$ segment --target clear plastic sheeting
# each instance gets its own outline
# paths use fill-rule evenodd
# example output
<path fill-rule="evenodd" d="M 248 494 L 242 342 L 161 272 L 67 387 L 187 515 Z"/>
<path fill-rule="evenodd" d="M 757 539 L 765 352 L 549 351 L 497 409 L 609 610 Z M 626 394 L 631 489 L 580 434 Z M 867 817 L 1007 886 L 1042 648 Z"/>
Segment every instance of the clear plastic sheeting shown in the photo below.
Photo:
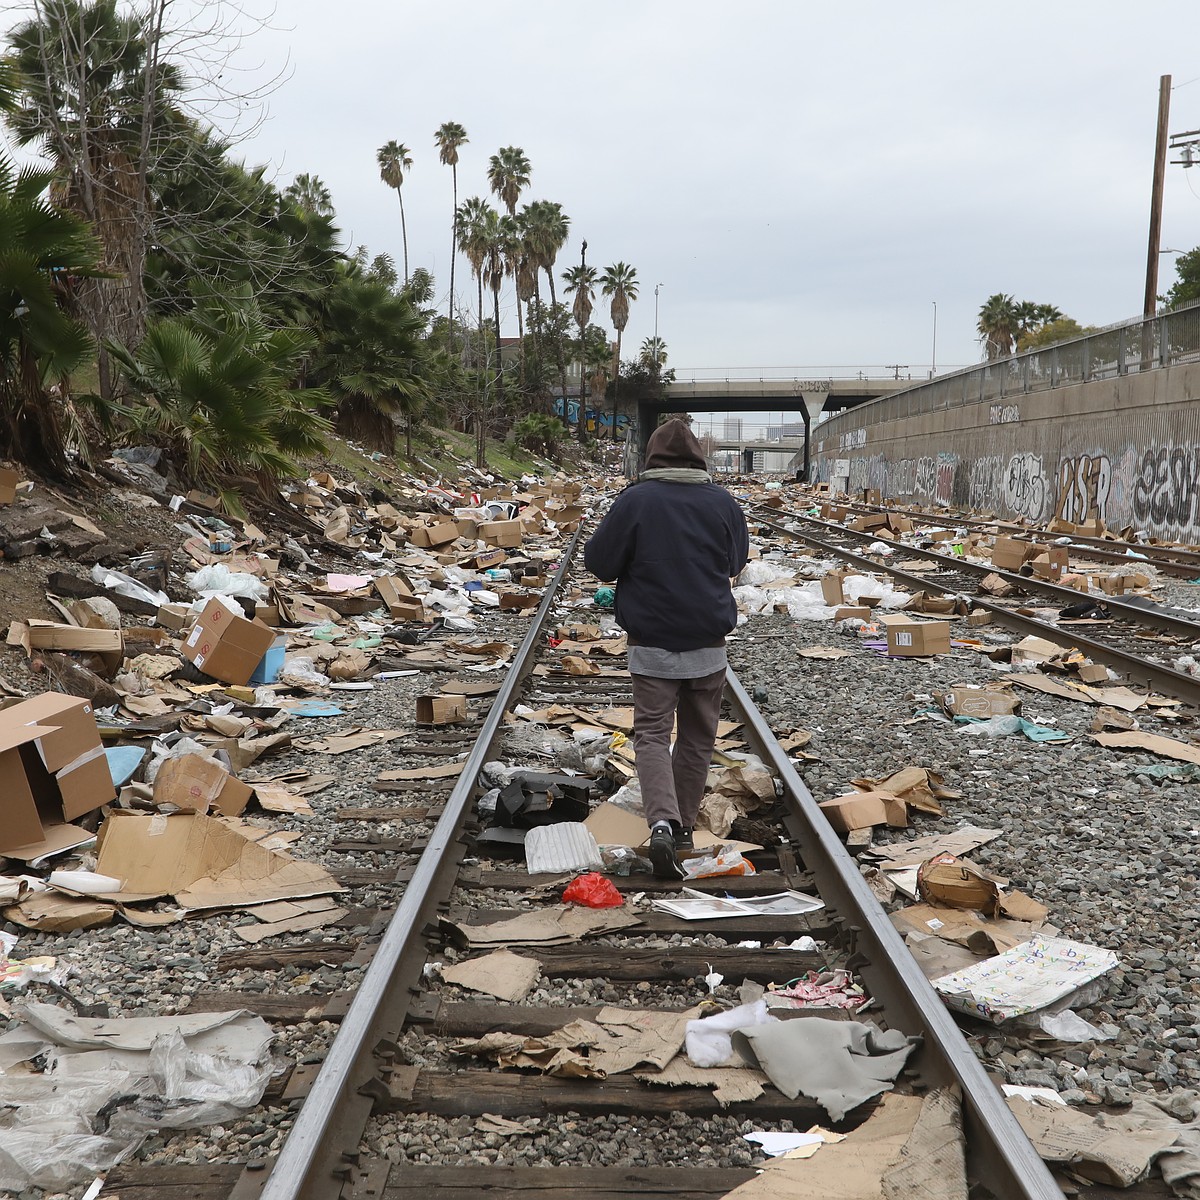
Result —
<path fill-rule="evenodd" d="M 215 563 L 201 568 L 186 577 L 187 584 L 197 595 L 207 598 L 212 596 L 233 597 L 257 601 L 264 601 L 269 596 L 269 588 L 262 580 L 247 572 L 233 572 L 223 563 Z"/>
<path fill-rule="evenodd" d="M 273 1032 L 261 1018 L 242 1012 L 161 1017 L 100 1019 L 82 1018 L 51 1004 L 29 1003 L 19 1013 L 25 1023 L 0 1039 L 0 1189 L 17 1192 L 33 1186 L 55 1191 L 75 1186 L 114 1166 L 134 1151 L 147 1134 L 162 1129 L 199 1128 L 227 1120 L 259 1103 L 274 1069 L 270 1051 Z M 34 1058 L 46 1061 L 46 1069 L 38 1074 L 27 1066 Z"/>
<path fill-rule="evenodd" d="M 105 568 L 97 564 L 91 570 L 91 580 L 106 589 L 130 598 L 140 600 L 160 607 L 170 603 L 170 598 L 166 593 L 149 587 L 130 576 L 121 572 Z"/>

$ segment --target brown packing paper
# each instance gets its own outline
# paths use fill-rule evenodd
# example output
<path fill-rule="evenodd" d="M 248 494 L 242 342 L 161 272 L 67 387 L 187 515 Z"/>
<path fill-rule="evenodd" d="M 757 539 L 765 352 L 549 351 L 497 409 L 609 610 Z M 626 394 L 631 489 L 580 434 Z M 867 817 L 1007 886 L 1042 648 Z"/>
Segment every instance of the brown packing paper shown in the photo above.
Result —
<path fill-rule="evenodd" d="M 723 1107 L 731 1103 L 749 1102 L 758 1098 L 769 1084 L 764 1073 L 755 1068 L 743 1067 L 702 1068 L 693 1066 L 683 1055 L 673 1058 L 661 1071 L 636 1071 L 634 1076 L 638 1081 L 651 1085 L 675 1087 L 706 1087 L 712 1089 L 714 1099 Z"/>
<path fill-rule="evenodd" d="M 524 1000 L 541 976 L 541 965 L 537 960 L 517 955 L 506 949 L 500 949 L 484 956 L 441 968 L 440 974 L 446 982 L 514 1003 Z"/>

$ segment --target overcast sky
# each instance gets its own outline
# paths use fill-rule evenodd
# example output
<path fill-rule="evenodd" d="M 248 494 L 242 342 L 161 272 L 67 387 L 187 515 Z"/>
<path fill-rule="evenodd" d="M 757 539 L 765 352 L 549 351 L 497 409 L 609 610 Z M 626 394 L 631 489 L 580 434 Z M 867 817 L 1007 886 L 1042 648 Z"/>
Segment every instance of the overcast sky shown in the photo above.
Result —
<path fill-rule="evenodd" d="M 660 283 L 659 330 L 677 369 L 786 368 L 840 376 L 899 362 L 923 374 L 931 364 L 936 300 L 938 369 L 979 360 L 975 323 L 980 305 L 993 291 L 1055 304 L 1084 324 L 1108 324 L 1141 310 L 1159 75 L 1174 75 L 1170 131 L 1200 129 L 1200 42 L 1195 2 L 1011 1 L 1000 8 L 957 0 L 841 3 L 674 0 L 407 2 L 400 0 L 279 0 L 273 27 L 253 34 L 243 59 L 291 71 L 269 100 L 270 118 L 243 150 L 250 163 L 271 162 L 281 185 L 301 170 L 318 174 L 331 190 L 347 241 L 403 260 L 397 197 L 379 181 L 374 151 L 392 137 L 409 145 L 415 162 L 404 186 L 411 263 L 434 271 L 443 303 L 449 283 L 451 177 L 437 157 L 432 133 L 445 120 L 459 121 L 469 131 L 459 170 L 459 198 L 486 193 L 487 158 L 501 146 L 522 146 L 533 165 L 530 198 L 553 198 L 570 214 L 572 235 L 559 267 L 578 262 L 580 237 L 588 239 L 588 261 L 602 267 L 620 259 L 635 265 L 643 288 L 624 338 L 631 351 L 655 328 L 654 284 Z M 1200 243 L 1200 168 L 1167 167 L 1162 246 L 1188 249 Z M 475 304 L 468 269 L 460 261 L 457 284 L 462 303 Z M 1174 279 L 1173 255 L 1162 255 L 1161 292 Z M 516 332 L 511 296 L 501 318 Z"/>

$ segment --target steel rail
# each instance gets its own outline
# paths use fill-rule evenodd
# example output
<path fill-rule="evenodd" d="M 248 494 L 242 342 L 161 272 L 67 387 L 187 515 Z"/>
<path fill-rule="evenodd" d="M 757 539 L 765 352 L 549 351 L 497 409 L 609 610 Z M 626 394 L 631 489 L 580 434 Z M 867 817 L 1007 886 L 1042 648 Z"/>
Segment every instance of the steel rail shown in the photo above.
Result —
<path fill-rule="evenodd" d="M 459 830 L 475 792 L 478 775 L 498 740 L 508 708 L 533 666 L 551 611 L 581 539 L 582 525 L 571 540 L 486 717 L 478 737 L 376 951 L 308 1095 L 260 1193 L 260 1200 L 331 1200 L 341 1194 L 344 1173 L 355 1155 L 371 1105 L 363 1090 L 381 1071 L 375 1053 L 381 1039 L 397 1036 L 425 960 L 424 931 L 454 881 L 463 853 Z"/>
<path fill-rule="evenodd" d="M 1051 538 L 1068 537 L 1072 544 L 1103 561 L 1133 565 L 1143 560 L 1169 573 L 1182 577 L 1200 574 L 1200 551 L 1181 547 L 1138 545 L 1137 553 L 1145 558 L 1133 557 L 1116 549 L 1111 541 L 1092 535 L 1072 535 L 1056 534 L 1046 529 L 1011 522 L 950 514 L 940 516 L 923 511 L 885 504 L 873 505 L 858 501 L 842 501 L 837 506 L 861 513 L 889 512 L 902 515 L 922 524 L 942 526 L 959 525 L 969 528 L 990 528 Z"/>
<path fill-rule="evenodd" d="M 996 602 L 972 596 L 972 604 L 987 610 L 1003 624 L 1018 632 L 1032 634 L 1059 642 L 1068 640 L 1096 661 L 1112 667 L 1129 678 L 1146 684 L 1200 709 L 1200 679 L 1097 640 L 1072 629 L 1068 633 L 1056 626 L 1001 606 Z M 821 539 L 789 528 L 775 521 L 760 520 L 782 534 L 851 562 L 872 573 L 882 572 L 916 590 L 929 588 L 929 579 L 877 561 Z M 958 566 L 961 560 L 940 555 L 926 555 Z M 1022 584 L 1028 582 L 1026 577 L 996 572 Z M 1081 595 L 1073 589 L 1062 589 L 1076 599 Z M 839 525 L 830 527 L 845 533 Z"/>
<path fill-rule="evenodd" d="M 1011 585 L 1024 590 L 1044 593 L 1060 601 L 1064 607 L 1079 602 L 1086 595 L 1073 588 L 998 568 L 990 564 L 979 564 L 954 556 L 917 548 L 871 531 L 850 530 L 839 524 L 791 512 L 782 512 L 782 516 L 816 525 L 838 536 L 846 536 L 863 541 L 880 541 L 907 556 L 925 559 L 951 570 L 980 576 L 997 575 Z M 1134 605 L 1113 596 L 1105 595 L 1102 600 L 1091 597 L 1132 623 L 1164 630 L 1192 642 L 1200 641 L 1200 620 L 1173 615 L 1169 612 Z M 752 505 L 756 509 L 764 506 L 776 519 L 766 519 L 761 522 L 806 540 L 798 531 L 789 530 L 778 521 L 781 511 L 768 506 Z M 930 584 L 918 576 L 910 576 L 922 589 Z"/>
<path fill-rule="evenodd" d="M 834 831 L 734 671 L 728 671 L 727 690 L 742 715 L 748 739 L 784 783 L 785 823 L 824 901 L 850 928 L 863 961 L 856 964 L 872 996 L 882 1003 L 890 1026 L 923 1036 L 923 1045 L 912 1063 L 929 1088 L 957 1085 L 961 1092 L 968 1159 L 972 1176 L 1003 1200 L 1061 1200 L 1062 1193 L 951 1016 L 875 898 L 855 863 Z"/>

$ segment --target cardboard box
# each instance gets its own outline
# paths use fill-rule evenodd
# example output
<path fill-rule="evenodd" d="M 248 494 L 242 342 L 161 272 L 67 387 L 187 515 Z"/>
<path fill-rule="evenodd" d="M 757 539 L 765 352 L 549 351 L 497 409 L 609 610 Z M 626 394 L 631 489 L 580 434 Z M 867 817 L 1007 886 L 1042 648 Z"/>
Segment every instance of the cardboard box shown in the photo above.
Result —
<path fill-rule="evenodd" d="M 16 471 L 5 468 L 0 468 L 0 505 L 8 505 L 14 502 L 16 495 L 16 488 L 21 479 Z"/>
<path fill-rule="evenodd" d="M 500 610 L 525 610 L 535 608 L 540 604 L 542 597 L 539 593 L 525 592 L 503 592 L 500 597 Z"/>
<path fill-rule="evenodd" d="M 980 627 L 992 624 L 993 616 L 990 611 L 983 609 L 978 609 L 969 613 L 967 617 L 967 622 L 969 626 L 976 627 Z"/>
<path fill-rule="evenodd" d="M 496 521 L 480 523 L 478 527 L 478 536 L 490 545 L 503 548 L 513 548 L 521 545 L 523 536 L 521 520 Z"/>
<path fill-rule="evenodd" d="M 411 583 L 402 575 L 396 575 L 379 577 L 374 580 L 375 587 L 385 604 L 392 619 L 403 622 L 424 620 L 424 611 L 423 602 L 413 594 Z"/>
<path fill-rule="evenodd" d="M 191 633 L 182 646 L 183 655 L 207 675 L 222 682 L 240 685 L 249 683 L 258 665 L 276 640 L 276 631 L 262 622 L 248 619 L 231 611 L 219 597 L 212 597 L 204 608 Z"/>
<path fill-rule="evenodd" d="M 455 540 L 459 535 L 456 523 L 452 521 L 448 521 L 432 525 L 418 525 L 410 531 L 409 539 L 412 545 L 425 548 L 435 547 Z"/>
<path fill-rule="evenodd" d="M 835 609 L 834 622 L 846 619 L 860 619 L 865 621 L 870 619 L 871 609 L 863 604 L 858 606 L 842 606 Z M 787 605 L 781 605 L 782 611 L 787 612 Z"/>
<path fill-rule="evenodd" d="M 1020 700 L 1009 692 L 983 688 L 961 687 L 937 697 L 950 716 L 964 716 L 986 719 L 1014 714 L 1020 707 Z"/>
<path fill-rule="evenodd" d="M 908 826 L 907 806 L 903 800 L 891 793 L 883 791 L 870 791 L 853 793 L 822 802 L 819 805 L 833 829 L 844 832 L 886 824 L 894 828 L 904 828 Z"/>
<path fill-rule="evenodd" d="M 0 853 L 40 844 L 53 837 L 55 828 L 114 799 L 116 794 L 90 700 L 54 693 L 46 693 L 0 711 Z"/>
<path fill-rule="evenodd" d="M 492 548 L 475 555 L 473 560 L 476 569 L 481 571 L 490 568 L 501 566 L 507 560 L 507 555 L 504 550 L 497 548 Z"/>
<path fill-rule="evenodd" d="M 160 606 L 156 618 L 156 624 L 174 632 L 179 632 L 186 628 L 191 619 L 191 612 L 189 606 L 178 604 Z"/>
<path fill-rule="evenodd" d="M 1081 682 L 1089 685 L 1102 684 L 1108 684 L 1110 681 L 1108 668 L 1101 664 L 1091 663 L 1083 663 L 1076 669 Z"/>
<path fill-rule="evenodd" d="M 473 519 L 461 518 L 455 520 L 455 525 L 459 536 L 466 539 L 473 540 L 477 537 L 477 532 L 478 522 Z"/>
<path fill-rule="evenodd" d="M 153 792 L 154 803 L 159 806 L 172 805 L 179 810 L 204 814 L 212 808 L 229 817 L 238 816 L 246 807 L 253 793 L 250 787 L 233 776 L 219 763 L 198 754 L 188 754 L 163 762 L 156 775 Z"/>
<path fill-rule="evenodd" d="M 1069 568 L 1068 553 L 1065 547 L 1047 547 L 1030 559 L 1034 575 L 1042 579 L 1057 582 Z"/>
<path fill-rule="evenodd" d="M 278 627 L 281 623 L 281 614 L 277 603 L 256 603 L 254 619 L 272 628 Z"/>
<path fill-rule="evenodd" d="M 427 694 L 416 698 L 416 720 L 418 724 L 436 725 L 465 722 L 467 718 L 466 697 L 457 695 Z"/>
<path fill-rule="evenodd" d="M 1000 570 L 1017 571 L 1025 562 L 1027 550 L 1031 547 L 1029 542 L 1005 537 L 997 537 L 993 545 L 991 559 L 992 564 Z"/>
<path fill-rule="evenodd" d="M 852 573 L 844 570 L 829 571 L 821 580 L 823 600 L 828 607 L 836 607 L 846 603 L 843 591 L 842 581 Z"/>
<path fill-rule="evenodd" d="M 941 621 L 919 621 L 896 614 L 886 614 L 877 618 L 886 630 L 889 656 L 926 656 L 950 652 L 950 633 L 948 625 Z"/>

